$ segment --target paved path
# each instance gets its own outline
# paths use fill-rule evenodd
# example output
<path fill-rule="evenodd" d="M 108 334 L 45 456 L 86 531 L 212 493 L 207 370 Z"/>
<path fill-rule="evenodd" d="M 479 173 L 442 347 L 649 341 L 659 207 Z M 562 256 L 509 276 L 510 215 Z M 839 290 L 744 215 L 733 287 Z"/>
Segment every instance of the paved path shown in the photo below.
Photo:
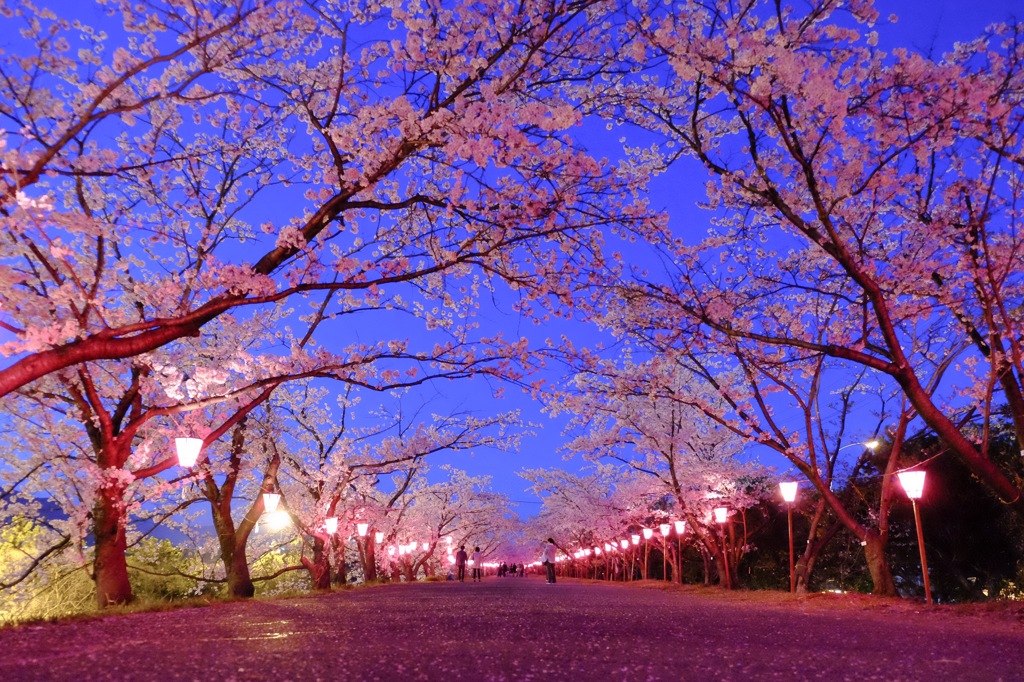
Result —
<path fill-rule="evenodd" d="M 829 606 L 822 600 L 781 598 L 782 604 L 700 590 L 683 591 L 562 581 L 551 587 L 533 578 L 490 578 L 482 583 L 423 583 L 395 585 L 302 598 L 225 604 L 160 613 L 121 615 L 94 620 L 0 630 L 0 681 L 45 680 L 259 680 L 312 682 L 316 680 L 441 680 L 447 682 L 490 680 L 905 680 L 1024 680 L 1024 626 L 1010 619 L 954 615 L 909 605 L 891 607 Z"/>

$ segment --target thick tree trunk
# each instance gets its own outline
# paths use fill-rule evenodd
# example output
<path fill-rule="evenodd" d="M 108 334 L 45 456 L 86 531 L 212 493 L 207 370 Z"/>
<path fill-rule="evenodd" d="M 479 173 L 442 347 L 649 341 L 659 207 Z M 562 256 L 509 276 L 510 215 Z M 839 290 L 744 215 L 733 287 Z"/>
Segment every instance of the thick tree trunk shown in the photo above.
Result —
<path fill-rule="evenodd" d="M 886 544 L 875 532 L 870 532 L 864 539 L 864 548 L 867 564 L 873 584 L 873 594 L 881 596 L 896 596 L 897 592 L 888 561 L 885 555 Z"/>
<path fill-rule="evenodd" d="M 314 538 L 313 547 L 313 558 L 303 557 L 302 561 L 310 573 L 311 582 L 314 590 L 321 591 L 329 591 L 331 588 L 331 580 L 329 554 L 325 549 L 323 540 L 319 538 Z"/>
<path fill-rule="evenodd" d="M 211 504 L 214 525 L 218 538 L 221 558 L 225 571 L 228 596 L 238 598 L 252 598 L 255 593 L 255 587 L 252 581 L 245 550 L 248 534 L 241 534 L 237 532 L 230 514 L 230 505 Z"/>
<path fill-rule="evenodd" d="M 93 531 L 95 542 L 94 576 L 98 608 L 131 602 L 133 596 L 127 569 L 126 553 L 127 545 L 126 540 L 123 496 L 124 491 L 122 486 L 108 486 L 101 490 L 94 508 Z"/>

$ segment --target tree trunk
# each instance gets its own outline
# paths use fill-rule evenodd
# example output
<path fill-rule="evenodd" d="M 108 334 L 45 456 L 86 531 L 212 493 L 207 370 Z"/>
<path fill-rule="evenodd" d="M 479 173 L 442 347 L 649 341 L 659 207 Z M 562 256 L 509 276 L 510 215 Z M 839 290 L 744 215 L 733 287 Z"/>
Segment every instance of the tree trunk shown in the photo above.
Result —
<path fill-rule="evenodd" d="M 869 532 L 864 540 L 864 548 L 867 564 L 873 584 L 873 594 L 880 596 L 898 596 L 888 560 L 885 555 L 885 543 L 876 532 Z"/>
<path fill-rule="evenodd" d="M 95 543 L 94 576 L 97 604 L 100 609 L 113 605 L 129 603 L 133 597 L 127 569 L 126 553 L 127 547 L 125 527 L 124 500 L 124 487 L 120 485 L 110 485 L 101 489 L 94 507 L 93 522 L 93 531 Z"/>
<path fill-rule="evenodd" d="M 331 581 L 329 555 L 325 549 L 323 539 L 316 537 L 313 542 L 313 558 L 302 557 L 302 562 L 309 572 L 314 591 L 329 591 L 331 588 Z"/>
<path fill-rule="evenodd" d="M 211 504 L 213 520 L 219 543 L 221 558 L 225 571 L 228 595 L 235 598 L 252 598 L 255 593 L 255 587 L 252 581 L 246 555 L 247 534 L 237 533 L 230 512 L 230 504 L 225 505 Z"/>

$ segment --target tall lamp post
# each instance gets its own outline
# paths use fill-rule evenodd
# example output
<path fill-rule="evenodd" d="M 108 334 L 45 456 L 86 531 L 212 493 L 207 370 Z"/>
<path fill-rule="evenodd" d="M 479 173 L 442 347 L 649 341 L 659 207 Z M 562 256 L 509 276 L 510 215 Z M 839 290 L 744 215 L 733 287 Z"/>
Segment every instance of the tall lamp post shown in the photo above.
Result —
<path fill-rule="evenodd" d="M 728 509 L 725 507 L 719 507 L 714 509 L 715 520 L 721 527 L 723 555 L 723 566 L 726 589 L 731 589 L 731 584 L 729 568 L 728 548 L 724 525 L 727 521 L 728 517 Z"/>
<path fill-rule="evenodd" d="M 925 595 L 927 604 L 933 604 L 930 586 L 925 547 L 919 510 L 916 501 L 922 497 L 925 477 L 925 470 L 903 471 L 898 473 L 899 480 L 912 504 L 915 520 L 922 570 Z"/>
<path fill-rule="evenodd" d="M 640 551 L 636 548 L 640 546 L 640 536 L 634 533 L 631 537 L 630 535 L 630 540 L 633 544 L 633 557 L 630 563 L 630 581 L 634 580 L 633 579 L 633 569 L 636 565 L 637 559 L 637 552 Z"/>
<path fill-rule="evenodd" d="M 643 528 L 642 532 L 644 539 L 644 564 L 642 574 L 644 580 L 648 579 L 649 573 L 649 541 L 653 535 L 653 529 L 647 528 Z"/>
<path fill-rule="evenodd" d="M 677 548 L 678 574 L 678 582 L 682 585 L 682 564 L 681 543 L 681 539 L 685 529 L 686 522 L 682 520 L 675 520 L 674 524 L 677 537 Z"/>
<path fill-rule="evenodd" d="M 670 523 L 661 523 L 659 529 L 662 535 L 663 545 L 663 580 L 668 581 L 667 568 L 667 537 L 671 529 Z"/>
<path fill-rule="evenodd" d="M 792 508 L 796 497 L 798 485 L 797 481 L 788 481 L 784 482 L 780 482 L 780 489 L 782 497 L 787 504 L 788 518 L 789 556 L 790 592 L 795 594 L 795 568 L 794 555 L 793 522 Z"/>

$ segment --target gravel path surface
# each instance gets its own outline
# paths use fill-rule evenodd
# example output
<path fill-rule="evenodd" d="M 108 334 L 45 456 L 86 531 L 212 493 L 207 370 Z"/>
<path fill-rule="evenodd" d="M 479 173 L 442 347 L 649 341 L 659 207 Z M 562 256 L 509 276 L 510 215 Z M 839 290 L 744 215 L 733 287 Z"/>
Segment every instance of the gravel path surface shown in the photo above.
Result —
<path fill-rule="evenodd" d="M 31 680 L 224 680 L 323 681 L 350 680 L 466 680 L 929 680 L 1024 680 L 1024 626 L 1009 617 L 966 616 L 913 604 L 887 606 L 865 600 L 853 604 L 817 599 L 742 597 L 708 590 L 562 581 L 550 587 L 538 578 L 489 578 L 483 582 L 399 584 L 302 598 L 218 604 L 205 608 L 111 616 L 90 620 L 0 630 L 0 682 Z"/>

